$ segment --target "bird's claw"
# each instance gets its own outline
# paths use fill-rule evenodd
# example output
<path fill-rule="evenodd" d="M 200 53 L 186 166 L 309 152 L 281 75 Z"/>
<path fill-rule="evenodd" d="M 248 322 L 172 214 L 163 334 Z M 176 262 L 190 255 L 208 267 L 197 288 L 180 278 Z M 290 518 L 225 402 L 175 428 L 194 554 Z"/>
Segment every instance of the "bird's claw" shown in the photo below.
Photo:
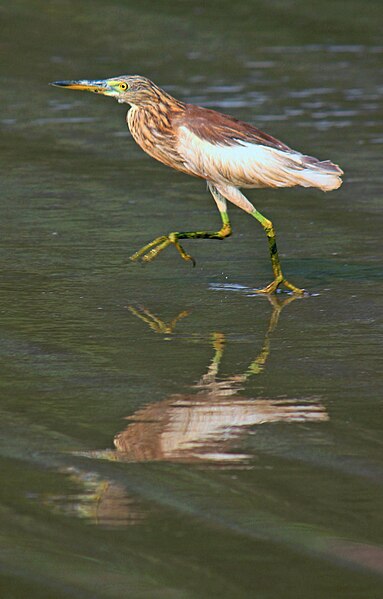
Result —
<path fill-rule="evenodd" d="M 270 284 L 265 287 L 261 289 L 256 289 L 255 292 L 261 294 L 266 294 L 264 295 L 275 293 L 278 289 L 280 285 L 284 285 L 290 291 L 297 295 L 306 295 L 306 290 L 302 289 L 295 286 L 288 281 L 281 275 L 275 278 Z"/>
<path fill-rule="evenodd" d="M 178 241 L 177 233 L 171 233 L 168 235 L 159 237 L 154 240 L 133 254 L 129 259 L 134 262 L 138 260 L 145 263 L 153 261 L 158 255 L 162 251 L 171 244 L 173 244 L 184 261 L 190 261 L 194 267 L 196 263 L 193 257 L 187 253 Z"/>
<path fill-rule="evenodd" d="M 184 248 L 180 245 L 178 241 L 173 241 L 174 244 L 181 257 L 186 261 L 190 261 L 194 267 L 196 266 L 196 262 L 194 258 L 184 250 Z"/>

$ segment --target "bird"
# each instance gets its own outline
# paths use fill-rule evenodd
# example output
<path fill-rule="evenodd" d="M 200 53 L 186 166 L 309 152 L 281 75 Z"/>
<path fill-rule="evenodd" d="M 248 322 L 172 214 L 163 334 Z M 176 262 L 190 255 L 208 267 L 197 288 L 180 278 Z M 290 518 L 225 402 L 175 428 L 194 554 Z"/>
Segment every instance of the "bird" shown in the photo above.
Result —
<path fill-rule="evenodd" d="M 312 187 L 325 191 L 335 190 L 341 186 L 343 172 L 340 167 L 329 160 L 322 161 L 312 156 L 305 155 L 252 125 L 220 112 L 178 100 L 143 75 L 123 75 L 102 80 L 78 80 L 54 81 L 50 85 L 77 90 L 83 90 L 112 97 L 129 106 L 126 119 L 132 137 L 145 152 L 158 161 L 181 172 L 205 180 L 221 216 L 222 226 L 218 231 L 175 231 L 158 237 L 130 256 L 131 261 L 151 262 L 168 246 L 173 245 L 184 260 L 195 263 L 193 257 L 187 253 L 179 241 L 185 239 L 208 239 L 223 240 L 233 233 L 227 209 L 227 200 L 253 217 L 261 224 L 267 237 L 272 269 L 274 278 L 271 283 L 254 291 L 263 294 L 273 294 L 283 285 L 291 294 L 305 295 L 305 290 L 294 285 L 285 278 L 278 254 L 275 230 L 272 221 L 259 212 L 240 190 L 249 188 Z"/>

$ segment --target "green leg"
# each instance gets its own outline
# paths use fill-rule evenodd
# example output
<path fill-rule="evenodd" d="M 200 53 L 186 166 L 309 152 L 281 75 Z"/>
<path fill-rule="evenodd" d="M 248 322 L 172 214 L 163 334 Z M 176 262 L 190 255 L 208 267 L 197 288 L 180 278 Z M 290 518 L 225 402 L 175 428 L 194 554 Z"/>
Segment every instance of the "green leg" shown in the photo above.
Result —
<path fill-rule="evenodd" d="M 195 260 L 188 254 L 186 252 L 179 242 L 180 239 L 214 239 L 221 240 L 231 235 L 232 231 L 228 215 L 226 211 L 220 211 L 222 222 L 222 226 L 220 230 L 215 232 L 204 231 L 190 232 L 172 232 L 167 235 L 162 236 L 155 239 L 135 253 L 130 258 L 130 260 L 135 261 L 140 259 L 144 262 L 149 262 L 156 258 L 159 253 L 171 244 L 173 244 L 183 259 L 187 261 L 191 261 L 195 266 Z"/>
<path fill-rule="evenodd" d="M 261 213 L 254 209 L 250 214 L 260 222 L 266 233 L 268 239 L 269 249 L 274 277 L 273 281 L 263 289 L 257 290 L 258 293 L 270 294 L 276 291 L 278 287 L 282 284 L 287 288 L 297 294 L 303 294 L 304 290 L 299 288 L 288 282 L 283 275 L 277 249 L 275 232 L 271 221 L 264 217 Z"/>

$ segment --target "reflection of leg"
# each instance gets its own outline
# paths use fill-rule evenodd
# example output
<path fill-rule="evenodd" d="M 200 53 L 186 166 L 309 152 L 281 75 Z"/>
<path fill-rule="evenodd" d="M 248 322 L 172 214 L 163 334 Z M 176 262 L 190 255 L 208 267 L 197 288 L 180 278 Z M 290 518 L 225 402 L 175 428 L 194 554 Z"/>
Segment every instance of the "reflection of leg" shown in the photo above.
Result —
<path fill-rule="evenodd" d="M 213 185 L 209 183 L 208 185 L 219 210 L 222 221 L 222 228 L 218 231 L 205 231 L 183 232 L 172 232 L 166 235 L 158 237 L 135 253 L 129 258 L 133 261 L 140 259 L 144 262 L 149 262 L 155 259 L 162 250 L 166 249 L 169 245 L 173 244 L 183 259 L 192 262 L 195 266 L 195 261 L 184 249 L 179 242 L 180 239 L 212 239 L 221 240 L 231 235 L 232 231 L 228 215 L 226 209 L 226 201 L 223 197 Z"/>
<path fill-rule="evenodd" d="M 145 308 L 139 308 L 137 309 L 132 306 L 127 306 L 131 313 L 144 322 L 156 333 L 172 333 L 178 321 L 188 316 L 189 312 L 187 311 L 183 311 L 181 312 L 167 324 L 161 319 L 156 316 L 149 310 Z"/>
<path fill-rule="evenodd" d="M 269 301 L 273 307 L 273 309 L 267 333 L 268 334 L 272 333 L 277 326 L 280 314 L 284 307 L 295 301 L 299 297 L 293 296 L 285 297 L 282 301 L 274 295 L 267 296 Z"/>
<path fill-rule="evenodd" d="M 205 387 L 211 385 L 215 383 L 218 372 L 219 366 L 222 359 L 224 349 L 225 341 L 225 337 L 223 333 L 219 333 L 215 332 L 212 336 L 213 346 L 215 352 L 212 360 L 209 366 L 206 374 L 202 376 L 199 382 L 196 386 L 199 387 Z"/>
<path fill-rule="evenodd" d="M 270 319 L 268 328 L 266 332 L 263 345 L 261 351 L 248 367 L 245 377 L 247 378 L 255 374 L 258 374 L 262 371 L 270 353 L 270 336 L 277 326 L 280 314 L 283 308 L 298 298 L 297 296 L 290 296 L 281 301 L 276 296 L 268 295 L 268 298 L 273 307 L 272 313 Z"/>

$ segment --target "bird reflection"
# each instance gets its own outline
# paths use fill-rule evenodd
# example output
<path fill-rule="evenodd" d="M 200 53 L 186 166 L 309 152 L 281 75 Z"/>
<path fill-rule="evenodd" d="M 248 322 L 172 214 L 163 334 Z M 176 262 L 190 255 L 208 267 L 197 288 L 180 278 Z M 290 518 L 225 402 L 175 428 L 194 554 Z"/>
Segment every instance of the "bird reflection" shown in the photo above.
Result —
<path fill-rule="evenodd" d="M 140 524 L 146 515 L 144 508 L 134 497 L 127 493 L 123 485 L 105 479 L 94 472 L 85 471 L 76 467 L 68 467 L 60 470 L 76 488 L 77 492 L 69 494 L 47 494 L 40 497 L 41 502 L 52 511 L 83 519 L 106 528 L 122 527 Z"/>
<path fill-rule="evenodd" d="M 129 426 L 114 437 L 114 459 L 125 461 L 172 461 L 213 463 L 217 465 L 246 463 L 252 456 L 232 449 L 236 442 L 251 426 L 280 421 L 291 423 L 325 421 L 328 417 L 322 404 L 316 398 L 300 399 L 286 399 L 250 398 L 239 395 L 249 377 L 260 373 L 263 369 L 270 352 L 270 337 L 276 326 L 282 309 L 297 298 L 292 296 L 281 301 L 275 297 L 270 297 L 272 312 L 261 351 L 253 360 L 244 373 L 222 378 L 218 377 L 219 369 L 226 343 L 225 335 L 215 332 L 212 336 L 213 356 L 206 372 L 195 386 L 192 393 L 174 394 L 162 401 L 148 405 L 129 417 Z M 167 325 L 147 309 L 130 307 L 131 312 L 156 332 L 172 332 L 178 320 L 186 315 L 183 311 Z"/>
<path fill-rule="evenodd" d="M 129 422 L 126 428 L 114 437 L 114 450 L 79 452 L 87 458 L 127 462 L 145 462 L 166 461 L 209 465 L 218 468 L 251 468 L 251 454 L 238 450 L 239 440 L 253 427 L 264 424 L 278 422 L 293 423 L 326 421 L 329 417 L 318 398 L 283 398 L 247 397 L 241 394 L 249 378 L 260 374 L 265 367 L 270 351 L 270 341 L 283 309 L 293 301 L 300 301 L 295 295 L 282 299 L 270 295 L 272 311 L 261 349 L 244 372 L 225 377 L 219 377 L 220 364 L 225 351 L 226 339 L 224 334 L 217 332 L 210 334 L 213 355 L 206 371 L 188 393 L 174 394 L 161 401 L 147 405 L 127 418 Z M 96 474 L 77 469 L 68 472 L 72 481 L 81 487 L 80 493 L 69 496 L 46 496 L 44 503 L 69 514 L 78 516 L 105 527 L 119 527 L 140 523 L 145 515 L 145 508 L 126 492 L 124 486 L 112 481 L 104 480 Z M 165 334 L 167 339 L 174 332 L 180 320 L 188 316 L 188 312 L 182 311 L 167 323 L 145 307 L 128 306 L 132 315 L 140 320 L 155 333 Z"/>

